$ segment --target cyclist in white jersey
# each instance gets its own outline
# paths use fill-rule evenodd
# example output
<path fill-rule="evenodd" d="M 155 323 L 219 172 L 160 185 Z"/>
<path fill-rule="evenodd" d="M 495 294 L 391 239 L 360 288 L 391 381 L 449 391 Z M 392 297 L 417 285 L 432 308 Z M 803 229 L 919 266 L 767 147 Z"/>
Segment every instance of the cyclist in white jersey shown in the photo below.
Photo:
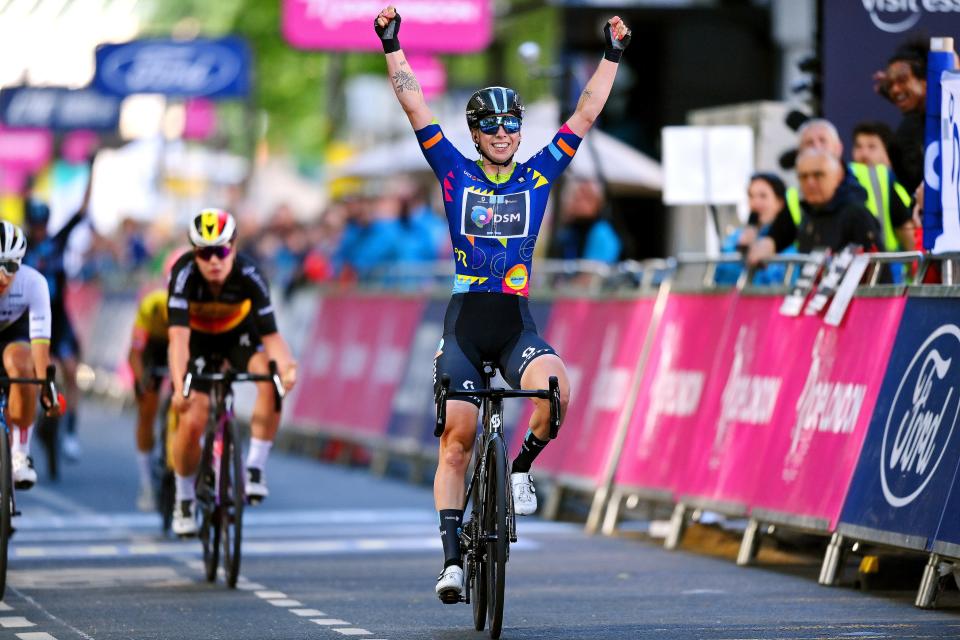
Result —
<path fill-rule="evenodd" d="M 49 288 L 45 278 L 32 267 L 21 264 L 26 248 L 26 239 L 21 229 L 9 222 L 4 221 L 0 223 L 0 355 L 0 375 L 7 377 L 36 377 L 44 375 L 50 362 L 51 311 Z M 38 478 L 29 455 L 30 432 L 35 418 L 37 386 L 13 384 L 10 389 L 7 415 L 12 437 L 12 469 L 15 487 L 22 490 L 33 486 Z M 53 415 L 52 400 L 45 392 L 42 402 L 48 409 L 48 415 Z"/>

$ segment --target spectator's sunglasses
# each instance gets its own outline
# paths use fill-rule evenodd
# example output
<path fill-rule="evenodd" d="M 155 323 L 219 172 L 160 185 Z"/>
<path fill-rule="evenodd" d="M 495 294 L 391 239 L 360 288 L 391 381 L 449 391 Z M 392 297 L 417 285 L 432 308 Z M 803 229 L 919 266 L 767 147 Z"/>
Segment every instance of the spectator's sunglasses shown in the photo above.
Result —
<path fill-rule="evenodd" d="M 225 259 L 232 252 L 232 247 L 228 245 L 224 246 L 212 246 L 197 248 L 194 251 L 196 257 L 203 261 L 208 261 L 215 256 L 221 260 Z"/>
<path fill-rule="evenodd" d="M 485 134 L 492 135 L 497 133 L 501 124 L 508 135 L 519 132 L 521 127 L 521 120 L 517 116 L 511 115 L 498 115 L 485 117 L 480 119 L 478 125 L 481 132 Z"/>
<path fill-rule="evenodd" d="M 0 261 L 0 271 L 1 271 L 8 275 L 12 275 L 16 273 L 19 269 L 20 265 L 19 261 L 13 260 L 7 260 L 5 261 Z"/>

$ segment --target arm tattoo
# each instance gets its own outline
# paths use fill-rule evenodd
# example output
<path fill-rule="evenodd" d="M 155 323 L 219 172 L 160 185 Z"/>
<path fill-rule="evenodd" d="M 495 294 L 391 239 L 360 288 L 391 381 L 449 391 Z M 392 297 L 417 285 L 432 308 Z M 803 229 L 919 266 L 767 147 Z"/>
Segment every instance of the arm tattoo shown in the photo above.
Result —
<path fill-rule="evenodd" d="M 592 91 L 585 89 L 582 93 L 580 98 L 579 98 L 577 106 L 577 110 L 580 110 L 585 104 L 592 96 Z"/>
<path fill-rule="evenodd" d="M 405 91 L 421 92 L 421 88 L 415 77 L 411 73 L 404 71 L 397 71 L 392 78 L 394 83 L 395 91 L 398 93 Z"/>

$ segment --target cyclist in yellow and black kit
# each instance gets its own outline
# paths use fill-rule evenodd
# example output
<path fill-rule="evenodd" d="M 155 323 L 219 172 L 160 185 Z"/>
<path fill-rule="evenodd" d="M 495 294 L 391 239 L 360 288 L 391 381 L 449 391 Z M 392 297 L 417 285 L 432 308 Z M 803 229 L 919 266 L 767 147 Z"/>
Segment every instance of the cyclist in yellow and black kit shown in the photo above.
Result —
<path fill-rule="evenodd" d="M 134 387 L 138 408 L 136 439 L 140 488 L 137 500 L 138 510 L 152 512 L 156 507 L 152 478 L 152 453 L 155 445 L 153 426 L 159 403 L 159 391 L 162 378 L 153 373 L 156 369 L 167 368 L 168 340 L 167 289 L 156 289 L 145 294 L 140 302 L 134 324 L 128 359 L 134 378 Z"/>
<path fill-rule="evenodd" d="M 277 331 L 268 283 L 252 259 L 235 253 L 237 226 L 232 215 L 224 210 L 206 209 L 195 216 L 189 225 L 189 237 L 194 250 L 177 261 L 172 270 L 167 305 L 169 321 L 169 370 L 174 391 L 173 402 L 180 419 L 173 449 L 177 499 L 173 524 L 174 533 L 183 536 L 196 534 L 195 505 L 195 476 L 201 452 L 199 442 L 209 414 L 209 386 L 197 381 L 186 399 L 182 394 L 184 376 L 190 366 L 201 372 L 221 363 L 229 364 L 234 370 L 268 374 L 268 360 L 276 361 L 284 386 L 290 390 L 296 381 L 296 364 L 286 343 Z M 252 437 L 247 462 L 246 495 L 255 502 L 267 497 L 264 468 L 281 417 L 274 407 L 274 393 L 270 383 L 258 383 L 257 399 L 251 420 Z"/>

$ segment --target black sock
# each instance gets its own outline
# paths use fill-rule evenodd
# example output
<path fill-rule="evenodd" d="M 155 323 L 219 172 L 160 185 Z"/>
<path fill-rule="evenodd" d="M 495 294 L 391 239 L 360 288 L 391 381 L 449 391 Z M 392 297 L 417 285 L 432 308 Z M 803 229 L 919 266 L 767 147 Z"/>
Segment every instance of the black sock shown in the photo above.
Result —
<path fill-rule="evenodd" d="M 458 509 L 445 509 L 439 511 L 440 529 L 445 559 L 444 568 L 454 564 L 462 567 L 459 532 L 461 528 L 464 510 Z"/>
<path fill-rule="evenodd" d="M 532 464 L 535 459 L 546 446 L 549 441 L 541 440 L 534 435 L 532 431 L 528 431 L 525 439 L 517 456 L 513 461 L 512 466 L 511 473 L 529 473 Z"/>

